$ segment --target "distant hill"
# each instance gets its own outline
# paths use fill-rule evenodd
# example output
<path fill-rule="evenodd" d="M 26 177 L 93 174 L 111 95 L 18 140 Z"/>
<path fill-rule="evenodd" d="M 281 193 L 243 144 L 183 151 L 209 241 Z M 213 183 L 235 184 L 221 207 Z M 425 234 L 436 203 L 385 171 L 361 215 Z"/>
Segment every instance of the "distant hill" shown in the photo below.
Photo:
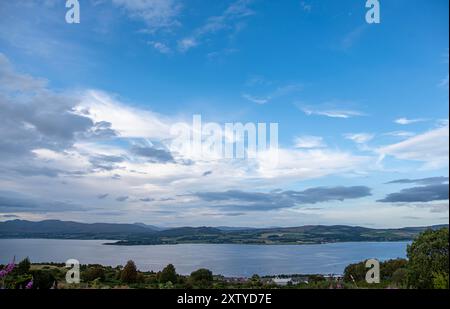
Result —
<path fill-rule="evenodd" d="M 151 228 L 130 224 L 94 223 L 90 224 L 67 221 L 48 220 L 36 222 L 21 220 L 11 220 L 13 221 L 0 222 L 0 238 L 61 238 L 65 239 L 69 238 L 74 239 L 123 239 L 133 235 L 143 235 L 155 233 Z"/>
<path fill-rule="evenodd" d="M 231 244 L 309 244 L 343 242 L 374 241 L 405 241 L 414 239 L 417 235 L 427 229 L 438 229 L 449 225 L 440 225 L 428 227 L 410 227 L 394 229 L 373 229 L 364 227 L 339 225 L 329 226 L 316 225 L 282 228 L 239 228 L 221 227 L 217 228 L 209 227 L 184 227 L 164 229 L 139 223 L 135 224 L 123 224 L 101 223 L 88 224 L 68 221 L 50 220 L 35 222 L 20 220 L 0 222 L 0 238 L 44 238 L 67 239 L 96 239 L 117 240 L 114 245 L 146 245 L 192 243 Z"/>
<path fill-rule="evenodd" d="M 148 229 L 156 231 L 160 231 L 167 230 L 167 228 L 160 227 L 152 225 L 148 225 L 143 223 L 138 222 L 133 224 L 135 225 L 147 228 Z"/>

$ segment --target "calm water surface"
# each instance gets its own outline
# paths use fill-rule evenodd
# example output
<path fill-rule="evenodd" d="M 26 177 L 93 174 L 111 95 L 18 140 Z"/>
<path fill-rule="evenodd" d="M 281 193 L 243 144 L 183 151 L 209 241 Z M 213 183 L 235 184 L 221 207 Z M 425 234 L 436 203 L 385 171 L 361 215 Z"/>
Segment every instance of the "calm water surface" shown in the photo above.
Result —
<path fill-rule="evenodd" d="M 265 275 L 288 274 L 342 274 L 344 269 L 348 264 L 372 258 L 383 260 L 406 257 L 407 242 L 356 242 L 311 245 L 243 245 L 221 244 L 190 244 L 147 246 L 111 246 L 102 244 L 111 241 L 97 240 L 65 240 L 43 239 L 0 239 L 0 263 L 5 264 L 15 256 L 17 261 L 28 256 L 32 262 L 64 262 L 72 257 L 78 260 L 83 264 L 122 265 L 129 259 L 134 260 L 140 270 L 151 270 L 158 271 L 170 263 L 174 264 L 178 273 L 187 274 L 199 268 L 208 268 L 216 274 L 222 274 L 226 276 L 250 276 L 254 274 Z"/>

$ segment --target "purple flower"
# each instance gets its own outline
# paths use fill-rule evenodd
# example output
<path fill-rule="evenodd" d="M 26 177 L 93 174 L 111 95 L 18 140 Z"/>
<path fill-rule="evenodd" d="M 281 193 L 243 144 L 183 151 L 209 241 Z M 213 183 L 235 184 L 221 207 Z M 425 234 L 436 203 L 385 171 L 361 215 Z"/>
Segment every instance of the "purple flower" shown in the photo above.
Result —
<path fill-rule="evenodd" d="M 32 289 L 33 285 L 33 280 L 32 280 L 26 285 L 25 289 Z"/>
<path fill-rule="evenodd" d="M 0 270 L 0 278 L 2 278 L 6 276 L 14 270 L 15 266 L 14 260 L 13 262 L 9 263 L 4 269 Z"/>
<path fill-rule="evenodd" d="M 15 264 L 13 263 L 9 263 L 5 268 L 5 270 L 7 273 L 8 274 L 14 270 L 15 266 Z"/>

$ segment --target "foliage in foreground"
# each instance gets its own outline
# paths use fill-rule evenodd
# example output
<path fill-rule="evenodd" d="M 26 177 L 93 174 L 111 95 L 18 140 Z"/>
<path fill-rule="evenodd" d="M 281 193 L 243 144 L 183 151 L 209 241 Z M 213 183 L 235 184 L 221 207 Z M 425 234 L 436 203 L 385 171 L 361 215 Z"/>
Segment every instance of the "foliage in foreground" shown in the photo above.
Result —
<path fill-rule="evenodd" d="M 407 247 L 407 254 L 408 260 L 402 259 L 391 260 L 380 263 L 380 270 L 381 280 L 380 287 L 391 286 L 399 288 L 436 289 L 449 289 L 449 228 L 444 228 L 439 230 L 428 230 L 419 235 L 415 241 Z M 359 286 L 368 286 L 365 282 L 365 275 L 367 270 L 364 262 L 348 265 L 344 273 L 344 281 L 348 283 L 352 283 Z"/>

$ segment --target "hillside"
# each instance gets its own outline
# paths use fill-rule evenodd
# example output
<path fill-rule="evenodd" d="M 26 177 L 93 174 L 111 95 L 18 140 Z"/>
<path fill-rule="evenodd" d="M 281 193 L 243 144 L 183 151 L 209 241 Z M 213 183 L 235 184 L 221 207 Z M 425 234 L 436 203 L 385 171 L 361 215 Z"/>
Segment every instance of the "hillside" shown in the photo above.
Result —
<path fill-rule="evenodd" d="M 124 239 L 133 235 L 145 235 L 154 233 L 155 231 L 147 226 L 146 227 L 134 224 L 122 224 L 100 223 L 87 224 L 69 221 L 48 220 L 36 222 L 21 220 L 11 220 L 13 221 L 0 222 L 0 238 L 50 238 L 73 239 Z"/>
<path fill-rule="evenodd" d="M 414 239 L 419 233 L 429 228 L 436 229 L 449 226 L 445 225 L 427 227 L 410 227 L 394 229 L 375 229 L 340 225 L 336 226 L 325 226 L 317 225 L 285 228 L 237 229 L 224 230 L 219 228 L 205 227 L 183 227 L 161 230 L 156 230 L 147 225 L 139 224 L 123 224 L 101 223 L 88 224 L 75 222 L 52 220 L 36 222 L 17 220 L 0 222 L 0 238 L 44 238 L 67 239 L 95 239 L 118 240 L 113 245 L 147 245 L 193 243 L 230 244 L 266 244 L 270 245 L 281 244 L 310 244 L 340 242 L 375 241 L 405 241 Z"/>

